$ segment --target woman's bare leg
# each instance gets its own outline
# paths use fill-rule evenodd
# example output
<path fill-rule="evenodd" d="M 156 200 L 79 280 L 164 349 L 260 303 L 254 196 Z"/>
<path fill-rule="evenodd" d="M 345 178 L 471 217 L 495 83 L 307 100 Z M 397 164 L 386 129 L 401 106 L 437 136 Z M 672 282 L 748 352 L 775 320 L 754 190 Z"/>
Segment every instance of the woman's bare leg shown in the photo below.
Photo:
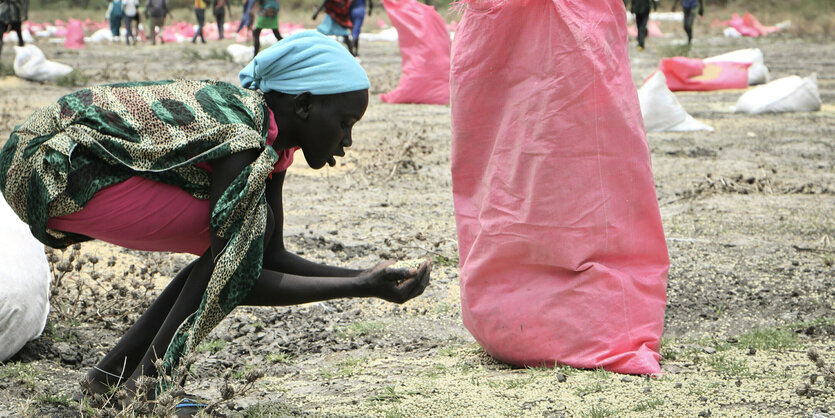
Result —
<path fill-rule="evenodd" d="M 137 320 L 119 341 L 96 366 L 87 373 L 87 389 L 93 393 L 105 393 L 111 387 L 125 381 L 132 374 L 158 332 L 161 325 L 170 312 L 196 262 L 195 260 L 179 272 L 152 304 Z"/>
<path fill-rule="evenodd" d="M 208 251 L 193 264 L 192 270 L 188 275 L 172 307 L 164 319 L 160 318 L 160 324 L 150 344 L 146 346 L 146 350 L 125 385 L 129 392 L 134 392 L 136 379 L 142 376 L 157 376 L 157 371 L 153 364 L 157 359 L 163 357 L 174 335 L 182 322 L 198 309 L 209 281 L 213 268 L 212 251 Z"/>

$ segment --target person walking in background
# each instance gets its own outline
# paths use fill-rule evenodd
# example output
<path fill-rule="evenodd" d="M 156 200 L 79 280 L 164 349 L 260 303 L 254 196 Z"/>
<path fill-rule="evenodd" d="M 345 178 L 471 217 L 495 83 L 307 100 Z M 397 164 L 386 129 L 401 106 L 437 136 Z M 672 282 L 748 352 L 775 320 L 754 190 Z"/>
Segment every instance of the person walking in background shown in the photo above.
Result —
<path fill-rule="evenodd" d="M 24 42 L 22 32 L 22 22 L 27 19 L 28 11 L 28 0 L 0 0 L 0 53 L 3 45 L 2 37 L 7 31 L 14 30 L 17 35 L 18 41 L 18 46 L 24 46 Z"/>
<path fill-rule="evenodd" d="M 638 50 L 642 52 L 645 48 L 645 41 L 647 34 L 647 25 L 650 13 L 651 6 L 653 10 L 657 9 L 657 0 L 623 0 L 625 6 L 631 1 L 631 11 L 635 16 L 638 35 Z"/>
<path fill-rule="evenodd" d="M 703 0 L 673 0 L 673 4 L 671 10 L 674 12 L 678 3 L 681 3 L 684 15 L 683 22 L 684 29 L 687 35 L 688 41 L 688 45 L 692 44 L 692 29 L 695 18 L 694 10 L 698 5 L 698 12 L 699 16 L 704 16 L 704 7 Z"/>
<path fill-rule="evenodd" d="M 366 0 L 352 0 L 350 8 L 350 15 L 352 26 L 353 56 L 358 56 L 358 52 L 359 38 L 362 25 L 364 21 L 366 5 Z M 368 15 L 371 15 L 373 7 L 373 1 L 368 1 Z"/>
<path fill-rule="evenodd" d="M 257 55 L 260 49 L 260 34 L 262 29 L 271 29 L 277 41 L 283 40 L 279 30 L 279 24 L 278 20 L 279 4 L 277 0 L 257 0 L 258 10 L 258 17 L 255 23 L 253 34 L 254 54 Z"/>
<path fill-rule="evenodd" d="M 242 16 L 238 27 L 236 33 L 240 32 L 245 27 L 249 30 L 251 30 L 253 22 L 252 9 L 255 3 L 255 0 L 243 0 L 243 7 Z"/>
<path fill-rule="evenodd" d="M 205 44 L 205 38 L 203 34 L 203 27 L 205 23 L 205 11 L 206 5 L 204 0 L 194 0 L 194 8 L 198 26 L 191 43 L 196 43 L 196 40 L 199 35 L 202 43 Z"/>
<path fill-rule="evenodd" d="M 123 12 L 123 6 L 121 0 L 111 0 L 108 5 L 108 8 L 106 12 L 105 18 L 109 21 L 111 33 L 114 41 L 119 41 L 121 24 L 122 24 Z"/>
<path fill-rule="evenodd" d="M 317 27 L 317 31 L 325 35 L 341 37 L 350 52 L 356 56 L 353 49 L 353 45 L 349 38 L 349 30 L 353 25 L 351 19 L 350 10 L 351 0 L 325 0 L 314 13 L 312 17 L 314 21 L 324 8 L 326 15 L 322 23 Z"/>
<path fill-rule="evenodd" d="M 157 28 L 159 28 L 159 34 L 161 42 L 164 43 L 162 36 L 165 18 L 169 13 L 169 11 L 166 0 L 147 0 L 145 12 L 147 16 L 149 36 L 152 42 L 152 46 L 156 44 Z"/>
<path fill-rule="evenodd" d="M 226 9 L 228 9 L 231 16 L 231 7 L 230 3 L 226 0 L 215 0 L 213 4 L 213 14 L 216 20 L 217 25 L 218 29 L 219 39 L 224 39 L 224 26 L 226 13 Z"/>
<path fill-rule="evenodd" d="M 136 37 L 133 33 L 139 34 L 139 0 L 123 0 L 122 5 L 123 18 L 126 31 L 126 43 L 130 46 L 132 38 L 134 45 L 136 44 Z M 133 22 L 136 21 L 136 32 L 133 31 Z"/>

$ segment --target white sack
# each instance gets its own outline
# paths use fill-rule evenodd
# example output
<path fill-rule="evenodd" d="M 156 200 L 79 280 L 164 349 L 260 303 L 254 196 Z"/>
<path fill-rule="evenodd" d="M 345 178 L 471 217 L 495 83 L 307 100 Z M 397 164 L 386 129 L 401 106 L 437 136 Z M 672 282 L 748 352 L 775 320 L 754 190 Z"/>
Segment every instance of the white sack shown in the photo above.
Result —
<path fill-rule="evenodd" d="M 51 81 L 68 74 L 73 71 L 72 67 L 60 63 L 47 60 L 41 50 L 33 45 L 27 45 L 23 47 L 15 46 L 16 57 L 13 65 L 15 74 L 19 77 L 24 79 L 36 81 Z"/>
<path fill-rule="evenodd" d="M 90 36 L 84 38 L 86 44 L 88 42 L 96 43 L 98 42 L 113 41 L 113 37 L 112 33 L 110 29 L 99 29 Z"/>
<path fill-rule="evenodd" d="M 724 62 L 745 63 L 750 64 L 748 71 L 748 85 L 755 85 L 767 83 L 769 80 L 769 72 L 764 63 L 763 55 L 760 49 L 756 48 L 749 48 L 732 51 L 727 53 L 707 58 L 702 61 L 707 62 Z"/>
<path fill-rule="evenodd" d="M 396 28 L 391 27 L 383 30 L 377 33 L 360 33 L 360 40 L 367 41 L 375 41 L 398 42 L 398 36 Z"/>
<path fill-rule="evenodd" d="M 233 62 L 244 65 L 248 63 L 252 60 L 254 55 L 254 51 L 253 47 L 240 44 L 230 44 L 226 49 L 227 54 L 232 58 Z"/>
<path fill-rule="evenodd" d="M 49 310 L 49 287 L 52 276 L 44 251 L 44 246 L 32 236 L 28 227 L 15 214 L 4 199 L 0 195 L 0 362 L 4 361 L 19 351 L 25 343 L 38 337 L 44 328 Z"/>
<path fill-rule="evenodd" d="M 734 38 L 741 38 L 742 34 L 734 28 L 732 27 L 728 27 L 724 29 L 723 33 L 725 37 Z"/>
<path fill-rule="evenodd" d="M 778 79 L 766 84 L 752 89 L 744 93 L 733 108 L 734 112 L 745 112 L 749 114 L 816 111 L 821 109 L 822 104 L 817 85 L 816 75 L 812 73 L 810 77 L 803 78 L 792 76 Z"/>
<path fill-rule="evenodd" d="M 4 42 L 13 43 L 18 43 L 18 37 L 16 31 L 11 31 L 6 33 L 3 39 Z M 22 32 L 22 36 L 25 43 L 32 43 L 36 41 L 28 29 L 24 29 Z M 4 36 L 1 33 L 0 36 Z"/>
<path fill-rule="evenodd" d="M 696 120 L 687 113 L 667 86 L 664 74 L 660 71 L 656 71 L 644 84 L 638 91 L 639 100 L 646 131 L 651 132 L 678 131 L 713 131 L 712 127 Z"/>

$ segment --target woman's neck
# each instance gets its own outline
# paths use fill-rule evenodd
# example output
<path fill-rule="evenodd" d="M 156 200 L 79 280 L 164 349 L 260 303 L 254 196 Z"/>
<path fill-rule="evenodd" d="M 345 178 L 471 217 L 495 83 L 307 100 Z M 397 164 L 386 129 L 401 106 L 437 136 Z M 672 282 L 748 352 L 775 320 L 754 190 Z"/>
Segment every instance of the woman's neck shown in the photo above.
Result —
<path fill-rule="evenodd" d="M 296 139 L 296 132 L 292 117 L 294 109 L 292 96 L 280 93 L 272 93 L 264 93 L 265 103 L 273 113 L 274 121 L 278 129 L 278 134 L 273 146 L 277 149 L 288 149 L 298 146 Z"/>

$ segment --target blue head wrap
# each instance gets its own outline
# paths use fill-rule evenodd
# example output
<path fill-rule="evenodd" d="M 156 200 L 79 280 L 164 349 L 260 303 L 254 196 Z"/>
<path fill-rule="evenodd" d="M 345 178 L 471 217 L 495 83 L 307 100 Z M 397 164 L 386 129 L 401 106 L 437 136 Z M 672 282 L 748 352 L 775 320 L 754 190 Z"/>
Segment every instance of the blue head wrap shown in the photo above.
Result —
<path fill-rule="evenodd" d="M 307 91 L 317 95 L 342 93 L 367 89 L 371 86 L 364 70 L 346 48 L 334 40 L 315 31 L 302 31 L 286 38 L 261 52 L 239 73 L 241 85 L 249 89 L 259 89 L 263 92 L 276 91 L 289 94 L 297 94 Z"/>

